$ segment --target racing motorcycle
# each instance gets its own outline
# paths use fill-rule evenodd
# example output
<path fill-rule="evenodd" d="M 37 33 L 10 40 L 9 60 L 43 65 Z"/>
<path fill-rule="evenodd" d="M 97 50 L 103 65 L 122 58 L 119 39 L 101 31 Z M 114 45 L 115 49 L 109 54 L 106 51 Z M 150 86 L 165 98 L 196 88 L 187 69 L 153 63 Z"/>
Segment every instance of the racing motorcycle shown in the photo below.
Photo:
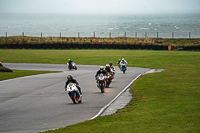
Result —
<path fill-rule="evenodd" d="M 77 70 L 77 67 L 75 63 L 73 61 L 70 66 L 69 62 L 68 64 L 67 62 L 68 68 L 69 70 L 73 69 Z"/>
<path fill-rule="evenodd" d="M 66 86 L 68 87 L 64 90 L 68 92 L 69 96 L 73 102 L 74 104 L 79 103 L 83 102 L 82 101 L 82 96 L 81 96 L 79 91 L 78 88 L 77 88 L 75 83 L 70 83 Z"/>
<path fill-rule="evenodd" d="M 112 80 L 112 76 L 111 73 L 108 73 L 107 76 L 105 76 L 107 80 L 106 79 L 107 83 L 106 81 L 106 87 L 108 88 Z"/>
<path fill-rule="evenodd" d="M 124 74 L 126 70 L 126 64 L 125 63 L 121 63 L 121 72 L 122 70 Z"/>
<path fill-rule="evenodd" d="M 97 86 L 101 91 L 101 93 L 104 93 L 106 84 L 106 79 L 104 75 L 102 74 L 101 74 L 96 78 L 97 82 Z"/>

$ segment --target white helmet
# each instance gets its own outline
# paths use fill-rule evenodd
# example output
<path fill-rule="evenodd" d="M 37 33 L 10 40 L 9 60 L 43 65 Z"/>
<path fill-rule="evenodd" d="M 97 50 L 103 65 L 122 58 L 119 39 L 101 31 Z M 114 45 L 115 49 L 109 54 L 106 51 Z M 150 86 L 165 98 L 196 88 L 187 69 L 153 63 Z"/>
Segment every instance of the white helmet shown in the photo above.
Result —
<path fill-rule="evenodd" d="M 102 66 L 100 66 L 100 70 L 103 70 L 105 68 Z"/>

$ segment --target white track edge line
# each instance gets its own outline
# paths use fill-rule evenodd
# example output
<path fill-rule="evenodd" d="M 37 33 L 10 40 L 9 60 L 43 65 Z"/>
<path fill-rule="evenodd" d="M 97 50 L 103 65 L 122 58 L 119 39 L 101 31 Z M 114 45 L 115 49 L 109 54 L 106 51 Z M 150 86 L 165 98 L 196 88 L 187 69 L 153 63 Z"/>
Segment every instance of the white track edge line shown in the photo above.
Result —
<path fill-rule="evenodd" d="M 139 74 L 136 78 L 131 81 L 131 83 L 126 86 L 116 97 L 105 106 L 102 108 L 101 109 L 98 113 L 99 114 L 97 114 L 93 117 L 89 120 L 91 120 L 96 118 L 102 114 L 115 100 L 124 92 L 129 88 L 131 84 L 141 76 L 144 74 L 142 73 L 140 74 Z"/>

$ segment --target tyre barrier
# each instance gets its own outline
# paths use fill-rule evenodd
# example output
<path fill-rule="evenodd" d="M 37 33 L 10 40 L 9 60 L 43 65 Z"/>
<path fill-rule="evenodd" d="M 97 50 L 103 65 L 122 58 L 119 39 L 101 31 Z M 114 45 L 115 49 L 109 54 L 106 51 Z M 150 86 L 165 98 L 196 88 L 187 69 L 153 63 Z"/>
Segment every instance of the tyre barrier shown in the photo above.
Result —
<path fill-rule="evenodd" d="M 96 49 L 100 49 L 102 44 L 96 44 Z"/>
<path fill-rule="evenodd" d="M 119 44 L 115 44 L 114 46 L 113 44 L 113 49 L 119 49 Z"/>
<path fill-rule="evenodd" d="M 95 44 L 87 44 L 89 45 L 88 48 L 90 49 L 94 49 L 95 48 Z"/>
<path fill-rule="evenodd" d="M 90 48 L 89 47 L 89 44 L 87 43 L 85 44 L 83 44 L 83 48 L 86 49 Z"/>
<path fill-rule="evenodd" d="M 141 45 L 141 49 L 146 49 L 147 48 L 146 45 Z"/>
<path fill-rule="evenodd" d="M 145 49 L 149 50 L 173 50 L 174 48 L 174 46 L 171 46 L 171 48 L 169 49 L 170 46 L 157 45 L 147 45 L 149 44 L 144 45 L 136 44 L 138 45 L 122 44 L 93 44 L 87 43 L 83 44 L 71 43 L 52 43 L 34 44 L 28 43 L 26 44 L 0 44 L 0 49 L 136 49 L 136 50 L 140 49 L 145 50 Z M 177 46 L 176 49 L 179 50 L 186 50 L 193 51 L 191 50 L 198 51 L 200 50 L 200 46 L 199 45 L 197 46 Z"/>
<path fill-rule="evenodd" d="M 101 47 L 101 49 L 106 49 L 107 48 L 107 44 L 102 44 Z"/>
<path fill-rule="evenodd" d="M 135 45 L 130 45 L 129 49 L 130 48 L 131 49 L 135 49 Z"/>
<path fill-rule="evenodd" d="M 157 50 L 163 50 L 163 46 L 159 45 L 157 46 Z"/>
<path fill-rule="evenodd" d="M 48 44 L 48 49 L 53 49 L 54 48 L 54 44 Z"/>
<path fill-rule="evenodd" d="M 113 49 L 113 44 L 107 44 L 107 49 Z"/>
<path fill-rule="evenodd" d="M 135 49 L 137 50 L 141 48 L 141 45 L 135 45 Z"/>
<path fill-rule="evenodd" d="M 146 49 L 149 50 L 151 50 L 153 45 L 146 45 Z"/>
<path fill-rule="evenodd" d="M 78 44 L 74 43 L 72 44 L 71 45 L 72 50 L 73 49 L 77 49 L 78 48 Z"/>
<path fill-rule="evenodd" d="M 55 49 L 59 49 L 60 48 L 60 44 L 58 43 L 54 43 L 53 46 Z"/>

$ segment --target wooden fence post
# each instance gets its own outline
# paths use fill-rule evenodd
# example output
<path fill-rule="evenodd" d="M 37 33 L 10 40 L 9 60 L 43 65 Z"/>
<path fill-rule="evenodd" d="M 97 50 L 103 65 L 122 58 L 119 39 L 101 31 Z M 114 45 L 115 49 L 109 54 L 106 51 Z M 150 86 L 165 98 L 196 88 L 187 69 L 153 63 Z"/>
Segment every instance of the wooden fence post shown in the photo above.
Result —
<path fill-rule="evenodd" d="M 78 39 L 79 37 L 79 31 L 78 33 Z"/>
<path fill-rule="evenodd" d="M 124 34 L 124 37 L 126 37 L 126 31 Z"/>
<path fill-rule="evenodd" d="M 94 39 L 95 37 L 95 31 L 94 33 Z"/>
<path fill-rule="evenodd" d="M 135 32 L 135 38 L 137 38 L 137 32 Z"/>
<path fill-rule="evenodd" d="M 158 38 L 158 31 L 157 33 L 157 40 Z"/>
<path fill-rule="evenodd" d="M 111 31 L 109 34 L 109 38 L 111 38 Z"/>
<path fill-rule="evenodd" d="M 41 33 L 41 39 L 42 37 L 42 31 Z"/>
<path fill-rule="evenodd" d="M 6 33 L 6 44 L 7 42 L 7 31 Z"/>

